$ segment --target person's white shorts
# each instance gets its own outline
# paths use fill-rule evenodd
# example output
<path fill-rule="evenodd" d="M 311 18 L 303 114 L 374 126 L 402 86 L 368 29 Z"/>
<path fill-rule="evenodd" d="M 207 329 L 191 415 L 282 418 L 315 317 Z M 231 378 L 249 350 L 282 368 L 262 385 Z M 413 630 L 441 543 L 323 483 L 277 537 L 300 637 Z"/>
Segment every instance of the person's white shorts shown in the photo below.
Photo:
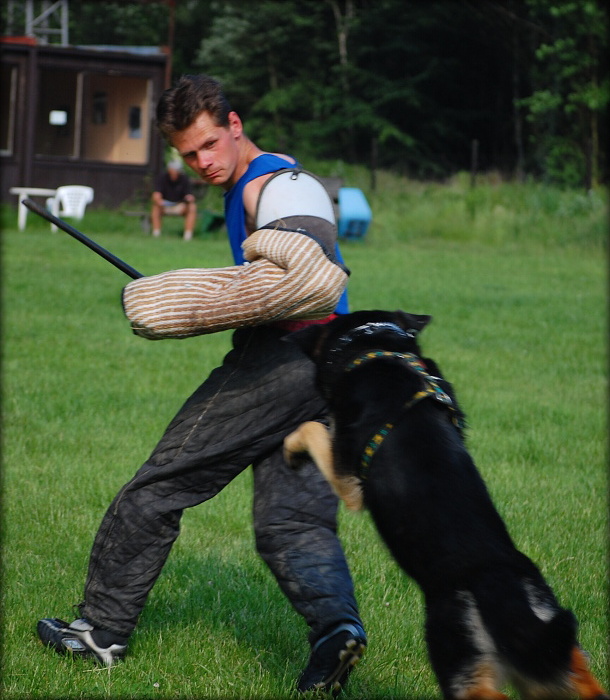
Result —
<path fill-rule="evenodd" d="M 171 202 L 163 199 L 163 205 L 164 213 L 168 215 L 183 215 L 185 211 L 185 206 L 186 206 L 184 202 Z"/>

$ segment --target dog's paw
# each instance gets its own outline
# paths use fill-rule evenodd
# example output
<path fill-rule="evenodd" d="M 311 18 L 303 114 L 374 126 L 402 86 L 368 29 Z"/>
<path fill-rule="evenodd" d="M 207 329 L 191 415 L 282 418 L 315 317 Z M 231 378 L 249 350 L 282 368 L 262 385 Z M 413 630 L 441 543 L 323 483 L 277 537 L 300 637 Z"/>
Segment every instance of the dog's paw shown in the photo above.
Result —
<path fill-rule="evenodd" d="M 364 506 L 362 485 L 360 480 L 356 477 L 344 477 L 340 485 L 339 496 L 344 502 L 348 510 L 353 511 L 357 511 L 362 510 Z"/>
<path fill-rule="evenodd" d="M 284 457 L 285 461 L 290 468 L 297 470 L 303 466 L 310 458 L 308 452 L 288 452 L 284 449 Z"/>
<path fill-rule="evenodd" d="M 302 444 L 301 436 L 298 430 L 290 434 L 284 439 L 283 448 L 283 453 L 284 459 L 287 465 L 294 469 L 300 468 L 309 458 L 309 454 Z"/>

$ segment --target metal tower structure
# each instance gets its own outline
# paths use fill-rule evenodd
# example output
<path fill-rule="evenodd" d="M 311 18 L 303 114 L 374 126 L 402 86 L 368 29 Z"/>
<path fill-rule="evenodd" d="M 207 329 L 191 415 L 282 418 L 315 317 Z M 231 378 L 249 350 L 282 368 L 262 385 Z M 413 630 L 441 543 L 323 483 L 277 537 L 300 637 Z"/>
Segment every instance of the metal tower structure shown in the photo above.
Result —
<path fill-rule="evenodd" d="M 7 35 L 25 34 L 23 35 L 34 38 L 41 44 L 56 44 L 64 46 L 69 45 L 68 18 L 68 0 L 8 0 L 7 13 Z"/>

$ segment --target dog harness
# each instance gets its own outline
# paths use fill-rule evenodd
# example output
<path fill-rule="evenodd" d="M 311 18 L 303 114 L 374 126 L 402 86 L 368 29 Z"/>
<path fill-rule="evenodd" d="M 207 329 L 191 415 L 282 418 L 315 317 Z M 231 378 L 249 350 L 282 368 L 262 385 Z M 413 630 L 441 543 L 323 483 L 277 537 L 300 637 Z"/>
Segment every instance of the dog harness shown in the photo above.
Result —
<path fill-rule="evenodd" d="M 404 361 L 408 368 L 419 376 L 423 380 L 424 388 L 418 391 L 404 403 L 395 419 L 384 424 L 367 442 L 361 458 L 359 478 L 366 479 L 371 462 L 375 454 L 384 440 L 403 414 L 417 403 L 427 398 L 432 398 L 447 407 L 452 413 L 451 419 L 456 427 L 461 428 L 460 420 L 453 401 L 447 392 L 442 389 L 437 382 L 438 378 L 430 375 L 423 361 L 418 356 L 411 353 L 404 353 L 380 350 L 374 350 L 357 357 L 345 367 L 345 371 L 350 371 L 370 361 L 382 358 L 396 358 Z"/>

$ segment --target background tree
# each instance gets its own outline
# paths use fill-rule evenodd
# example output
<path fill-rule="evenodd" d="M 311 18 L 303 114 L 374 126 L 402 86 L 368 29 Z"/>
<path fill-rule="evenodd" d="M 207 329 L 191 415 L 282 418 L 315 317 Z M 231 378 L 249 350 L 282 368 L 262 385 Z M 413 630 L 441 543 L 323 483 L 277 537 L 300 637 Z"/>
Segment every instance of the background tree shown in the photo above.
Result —
<path fill-rule="evenodd" d="M 70 42 L 77 45 L 100 44 L 134 46 L 159 46 L 167 43 L 167 6 L 162 2 L 141 2 L 129 3 L 114 1 L 91 2 L 90 0 L 70 0 L 69 7 Z"/>
<path fill-rule="evenodd" d="M 249 133 L 263 148 L 284 150 L 300 157 L 369 163 L 420 178 L 441 178 L 470 167 L 471 147 L 476 140 L 480 170 L 496 169 L 507 176 L 530 176 L 567 185 L 590 187 L 607 180 L 607 110 L 609 102 L 607 6 L 600 0 L 275 0 L 142 0 L 133 2 L 70 0 L 70 35 L 72 44 L 166 45 L 171 40 L 170 17 L 174 20 L 172 74 L 205 71 L 220 79 L 246 123 Z"/>
<path fill-rule="evenodd" d="M 572 185 L 584 184 L 587 188 L 598 184 L 605 159 L 600 144 L 606 141 L 606 121 L 599 118 L 605 116 L 610 98 L 610 88 L 607 69 L 607 7 L 592 1 L 555 0 L 551 3 L 543 0 L 526 0 L 530 16 L 544 31 L 537 32 L 538 39 L 532 56 L 531 73 L 534 88 L 530 96 L 522 100 L 528 111 L 528 120 L 531 126 L 533 166 L 545 177 Z"/>

